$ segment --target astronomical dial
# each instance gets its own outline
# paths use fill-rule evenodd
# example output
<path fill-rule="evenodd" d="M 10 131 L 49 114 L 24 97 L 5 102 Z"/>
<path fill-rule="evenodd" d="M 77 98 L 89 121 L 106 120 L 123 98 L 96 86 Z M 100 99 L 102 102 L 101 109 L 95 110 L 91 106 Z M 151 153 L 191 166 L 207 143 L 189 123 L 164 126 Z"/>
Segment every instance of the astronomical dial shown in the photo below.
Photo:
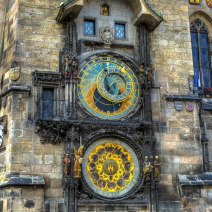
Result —
<path fill-rule="evenodd" d="M 137 79 L 135 75 L 131 69 L 124 63 L 116 59 L 108 57 L 99 57 L 88 62 L 81 70 L 79 75 L 78 86 L 78 95 L 81 102 L 88 112 L 99 118 L 113 120 L 120 119 L 124 117 L 134 110 L 137 104 L 139 99 L 139 87 Z"/>
<path fill-rule="evenodd" d="M 139 174 L 140 170 L 138 159 L 135 153 L 132 148 L 125 143 L 118 139 L 114 138 L 102 138 L 91 145 L 86 151 L 84 157 L 82 166 L 83 174 L 85 180 L 92 190 L 98 194 L 104 197 L 111 198 L 118 198 L 122 196 L 133 189 L 138 179 Z"/>

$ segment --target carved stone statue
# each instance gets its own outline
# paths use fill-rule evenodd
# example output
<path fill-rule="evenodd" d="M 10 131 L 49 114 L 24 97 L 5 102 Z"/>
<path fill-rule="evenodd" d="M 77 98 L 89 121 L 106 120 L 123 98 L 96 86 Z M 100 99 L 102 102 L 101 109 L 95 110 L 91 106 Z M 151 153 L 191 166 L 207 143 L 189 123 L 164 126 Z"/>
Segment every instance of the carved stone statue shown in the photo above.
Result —
<path fill-rule="evenodd" d="M 69 154 L 66 154 L 64 160 L 63 159 L 64 167 L 64 172 L 66 175 L 70 175 L 70 171 L 71 159 L 69 158 Z"/>
<path fill-rule="evenodd" d="M 67 79 L 68 77 L 70 80 L 71 76 L 71 74 L 73 78 L 77 78 L 78 76 L 78 61 L 76 57 L 74 57 L 66 56 L 64 62 L 64 71 L 65 69 L 64 73 Z"/>
<path fill-rule="evenodd" d="M 70 78 L 71 77 L 70 64 L 70 57 L 68 56 L 66 56 L 64 62 L 64 73 L 67 78 Z"/>
<path fill-rule="evenodd" d="M 81 165 L 83 160 L 82 153 L 83 155 L 83 150 L 84 146 L 81 146 L 78 150 L 78 152 L 74 146 L 74 178 L 80 178 L 81 176 Z"/>
<path fill-rule="evenodd" d="M 148 161 L 148 156 L 145 156 L 145 160 L 143 164 L 143 171 L 146 178 L 149 178 L 151 173 L 153 169 L 153 165 L 152 167 L 150 161 Z"/>
<path fill-rule="evenodd" d="M 145 68 L 144 67 L 142 64 L 139 68 L 140 76 L 141 74 L 141 79 L 142 83 L 148 82 L 146 83 L 151 84 L 153 80 L 153 75 L 154 67 L 151 65 L 150 65 Z"/>
<path fill-rule="evenodd" d="M 78 61 L 76 57 L 73 57 L 71 61 L 70 66 L 73 78 L 78 78 Z"/>
<path fill-rule="evenodd" d="M 154 176 L 155 178 L 159 178 L 160 173 L 159 168 L 162 164 L 163 163 L 159 163 L 158 159 L 160 158 L 157 156 L 155 156 L 154 165 Z"/>
<path fill-rule="evenodd" d="M 108 25 L 101 27 L 100 30 L 100 40 L 106 44 L 111 45 L 114 39 L 114 27 L 112 27 Z"/>

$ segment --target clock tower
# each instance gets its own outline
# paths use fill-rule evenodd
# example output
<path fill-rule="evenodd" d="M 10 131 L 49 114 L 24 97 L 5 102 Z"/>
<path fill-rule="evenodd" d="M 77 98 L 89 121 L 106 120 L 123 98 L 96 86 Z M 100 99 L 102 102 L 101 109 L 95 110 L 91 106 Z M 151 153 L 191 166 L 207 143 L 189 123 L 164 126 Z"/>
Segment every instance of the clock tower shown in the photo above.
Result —
<path fill-rule="evenodd" d="M 152 120 L 151 100 L 150 93 L 154 86 L 153 79 L 154 69 L 151 63 L 149 33 L 155 29 L 163 20 L 162 16 L 154 11 L 145 1 L 136 1 L 143 11 L 139 17 L 135 16 L 135 4 L 123 0 L 123 7 L 126 13 L 116 19 L 116 6 L 120 5 L 119 1 L 95 5 L 95 1 L 84 1 L 66 2 L 62 3 L 56 20 L 66 25 L 66 39 L 64 47 L 60 52 L 59 58 L 60 62 L 60 76 L 50 75 L 51 80 L 55 76 L 57 95 L 54 103 L 60 110 L 58 118 L 53 121 L 40 119 L 36 122 L 37 128 L 37 133 L 44 137 L 50 142 L 63 142 L 65 154 L 63 158 L 63 188 L 66 208 L 67 212 L 77 212 L 86 206 L 103 207 L 105 211 L 109 211 L 108 207 L 113 207 L 120 211 L 122 207 L 136 207 L 140 210 L 158 210 L 157 194 L 158 178 L 154 175 L 153 162 L 155 158 L 155 143 L 154 128 L 156 124 Z M 40 72 L 34 72 L 34 80 L 37 89 L 48 96 L 52 91 L 46 91 L 46 86 L 50 84 L 42 78 Z M 53 130 L 50 125 L 59 130 L 56 138 L 50 135 Z M 52 116 L 49 109 L 42 113 L 47 116 Z M 94 10 L 92 6 L 99 8 Z M 48 131 L 49 137 L 45 136 Z"/>

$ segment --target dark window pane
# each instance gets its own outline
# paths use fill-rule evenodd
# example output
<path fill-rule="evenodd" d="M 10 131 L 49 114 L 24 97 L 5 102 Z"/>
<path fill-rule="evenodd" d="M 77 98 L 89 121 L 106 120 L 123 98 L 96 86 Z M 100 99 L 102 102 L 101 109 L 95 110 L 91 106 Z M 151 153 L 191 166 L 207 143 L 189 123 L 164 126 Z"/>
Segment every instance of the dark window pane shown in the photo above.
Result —
<path fill-rule="evenodd" d="M 201 33 L 200 33 L 200 48 L 208 48 L 209 50 L 209 45 L 208 34 L 203 33 L 205 34 Z"/>
<path fill-rule="evenodd" d="M 204 68 L 202 69 L 203 73 L 203 86 L 206 87 L 211 87 L 210 74 L 210 69 L 209 68 L 207 69 L 208 68 Z"/>
<path fill-rule="evenodd" d="M 84 20 L 84 34 L 87 35 L 95 35 L 95 21 L 93 20 Z"/>
<path fill-rule="evenodd" d="M 54 90 L 52 89 L 43 89 L 43 99 L 42 110 L 42 114 L 43 118 L 53 118 L 53 113 L 54 97 Z"/>
<path fill-rule="evenodd" d="M 199 64 L 199 53 L 198 48 L 192 48 L 193 63 L 193 65 L 194 67 L 199 69 L 200 65 Z"/>
<path fill-rule="evenodd" d="M 125 32 L 125 24 L 115 24 L 115 38 L 124 39 L 126 37 Z"/>
<path fill-rule="evenodd" d="M 198 27 L 201 26 L 201 23 L 199 19 L 197 19 L 196 18 L 195 23 Z"/>
<path fill-rule="evenodd" d="M 191 33 L 192 32 L 197 32 L 196 28 L 193 26 L 190 28 Z"/>
<path fill-rule="evenodd" d="M 209 68 L 210 64 L 209 59 L 209 50 L 207 49 L 201 49 L 201 60 L 202 64 L 201 62 L 202 66 L 203 67 Z"/>
<path fill-rule="evenodd" d="M 200 69 L 201 71 L 202 81 L 203 79 L 202 85 L 205 87 L 211 87 L 210 70 L 209 42 L 207 30 L 205 29 L 204 24 L 202 24 L 200 20 L 195 20 L 195 24 L 200 28 L 202 28 L 197 32 L 195 28 L 196 27 L 191 27 L 191 33 L 192 53 L 193 58 L 194 76 L 194 86 L 200 87 L 201 86 L 200 79 Z"/>
<path fill-rule="evenodd" d="M 194 86 L 197 87 L 201 87 L 200 78 L 200 70 L 198 68 L 194 68 Z"/>
<path fill-rule="evenodd" d="M 194 47 L 198 48 L 198 34 L 196 32 L 192 32 L 191 35 L 192 47 Z"/>

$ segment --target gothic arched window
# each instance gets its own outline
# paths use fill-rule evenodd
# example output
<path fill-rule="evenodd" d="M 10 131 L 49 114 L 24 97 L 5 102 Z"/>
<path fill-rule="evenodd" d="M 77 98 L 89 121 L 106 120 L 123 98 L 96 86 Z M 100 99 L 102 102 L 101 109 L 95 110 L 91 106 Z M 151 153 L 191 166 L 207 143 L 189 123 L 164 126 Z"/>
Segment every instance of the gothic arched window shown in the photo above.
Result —
<path fill-rule="evenodd" d="M 191 24 L 190 31 L 191 29 L 192 54 L 193 56 L 194 80 L 194 86 L 203 88 L 204 87 L 211 87 L 211 83 L 210 62 L 210 48 L 208 35 L 208 31 L 205 25 L 201 20 L 197 19 L 195 19 Z"/>

